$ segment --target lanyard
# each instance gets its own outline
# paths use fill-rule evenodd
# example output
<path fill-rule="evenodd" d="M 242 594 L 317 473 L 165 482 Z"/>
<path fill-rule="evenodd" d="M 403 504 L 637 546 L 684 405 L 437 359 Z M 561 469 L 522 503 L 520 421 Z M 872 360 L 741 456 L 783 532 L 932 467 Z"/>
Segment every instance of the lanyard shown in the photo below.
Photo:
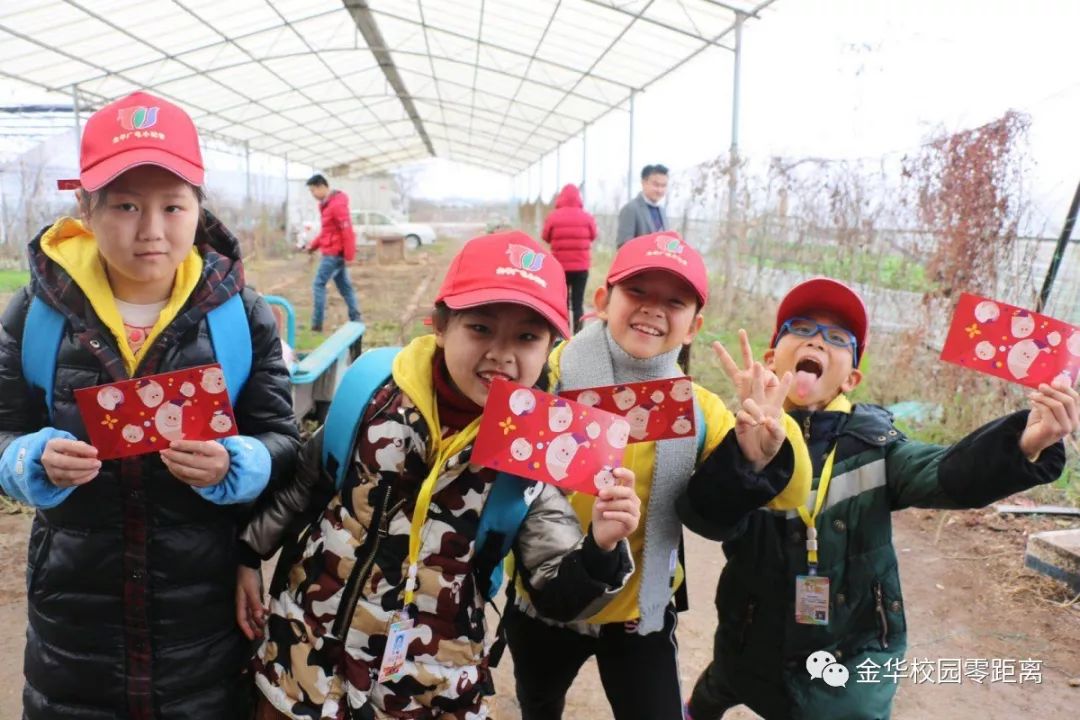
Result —
<path fill-rule="evenodd" d="M 481 420 L 478 416 L 465 428 L 457 433 L 448 445 L 436 457 L 431 470 L 421 485 L 416 501 L 410 528 L 408 560 L 409 564 L 404 593 L 404 604 L 406 608 L 413 604 L 416 590 L 418 565 L 422 542 L 421 534 L 429 513 L 430 505 L 435 486 L 446 462 L 475 439 L 476 432 Z"/>
<path fill-rule="evenodd" d="M 817 575 L 818 549 L 816 523 L 824 504 L 832 474 L 836 450 L 835 445 L 827 457 L 821 473 L 812 516 L 805 506 L 800 505 L 797 509 L 799 514 L 807 528 L 806 541 L 809 575 Z"/>

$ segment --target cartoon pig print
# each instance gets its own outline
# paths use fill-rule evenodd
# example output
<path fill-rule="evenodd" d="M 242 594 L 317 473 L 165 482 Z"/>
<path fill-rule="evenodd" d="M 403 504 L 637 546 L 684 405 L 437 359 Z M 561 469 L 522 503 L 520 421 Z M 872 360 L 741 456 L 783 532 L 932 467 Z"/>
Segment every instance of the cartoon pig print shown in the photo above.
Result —
<path fill-rule="evenodd" d="M 576 401 L 587 406 L 594 407 L 598 405 L 601 399 L 599 394 L 593 390 L 585 390 L 578 395 Z"/>
<path fill-rule="evenodd" d="M 536 405 L 536 397 L 529 390 L 522 388 L 518 388 L 512 392 L 508 401 L 510 410 L 514 415 L 519 416 L 527 415 L 533 411 Z"/>
<path fill-rule="evenodd" d="M 1075 332 L 1074 330 L 1066 341 L 1066 348 L 1070 354 L 1076 357 L 1080 357 L 1080 332 Z"/>
<path fill-rule="evenodd" d="M 1017 342 L 1010 350 L 1007 357 L 1007 366 L 1010 372 L 1015 378 L 1020 379 L 1027 377 L 1028 371 L 1040 352 L 1045 346 L 1037 341 L 1028 339 Z"/>
<path fill-rule="evenodd" d="M 224 392 L 226 388 L 225 380 L 222 371 L 218 368 L 209 368 L 203 371 L 200 384 L 204 391 L 210 394 L 218 394 Z"/>
<path fill-rule="evenodd" d="M 625 417 L 630 426 L 630 436 L 636 440 L 640 441 L 646 438 L 651 408 L 639 405 L 628 412 Z"/>
<path fill-rule="evenodd" d="M 154 408 L 161 404 L 164 399 L 164 391 L 161 385 L 154 380 L 144 380 L 137 381 L 136 388 L 136 393 L 147 408 Z"/>
<path fill-rule="evenodd" d="M 181 385 L 179 389 L 180 394 L 187 398 L 190 398 L 194 396 L 196 389 L 193 383 L 189 381 L 184 381 Z"/>
<path fill-rule="evenodd" d="M 548 473 L 556 482 L 567 478 L 569 466 L 579 449 L 579 442 L 573 433 L 563 433 L 552 440 L 547 446 L 545 460 Z"/>
<path fill-rule="evenodd" d="M 978 343 L 975 348 L 975 355 L 980 359 L 985 360 L 989 360 L 995 356 L 996 349 L 993 343 L 984 340 Z"/>
<path fill-rule="evenodd" d="M 215 410 L 210 420 L 210 427 L 215 433 L 222 434 L 230 431 L 233 425 L 232 421 L 229 415 L 222 410 Z"/>
<path fill-rule="evenodd" d="M 107 386 L 98 391 L 96 398 L 100 407 L 108 411 L 112 411 L 122 404 L 124 399 L 123 393 L 117 388 L 112 386 Z"/>
<path fill-rule="evenodd" d="M 677 402 L 685 402 L 690 401 L 693 397 L 693 384 L 690 380 L 684 379 L 680 379 L 674 383 L 670 393 L 671 398 Z"/>
<path fill-rule="evenodd" d="M 181 401 L 174 400 L 161 405 L 156 412 L 154 421 L 156 429 L 161 436 L 170 441 L 180 440 L 183 436 L 182 427 L 183 415 Z"/>
<path fill-rule="evenodd" d="M 593 478 L 594 485 L 598 491 L 606 487 L 613 487 L 616 483 L 616 479 L 610 466 L 605 466 L 596 473 Z"/>
<path fill-rule="evenodd" d="M 998 319 L 1000 315 L 1000 309 L 998 305 L 992 301 L 984 300 L 976 305 L 974 312 L 976 320 L 980 323 L 986 323 L 994 321 Z"/>
<path fill-rule="evenodd" d="M 633 407 L 636 401 L 636 393 L 629 387 L 622 386 L 616 389 L 613 393 L 613 399 L 617 408 L 623 413 Z"/>
<path fill-rule="evenodd" d="M 548 421 L 549 429 L 554 432 L 561 432 L 566 430 L 571 425 L 573 418 L 573 409 L 564 401 L 556 400 L 554 404 L 549 407 L 548 416 Z"/>
<path fill-rule="evenodd" d="M 1012 317 L 1011 326 L 1011 330 L 1014 337 L 1019 338 L 1025 338 L 1031 335 L 1035 328 L 1035 320 L 1027 311 L 1020 311 Z"/>
<path fill-rule="evenodd" d="M 691 421 L 686 416 L 679 416 L 672 424 L 672 431 L 680 435 L 688 434 L 693 429 Z"/>
<path fill-rule="evenodd" d="M 609 427 L 606 434 L 608 443 L 612 448 L 617 449 L 625 447 L 629 438 L 630 428 L 629 423 L 620 418 L 612 423 Z"/>
<path fill-rule="evenodd" d="M 529 440 L 519 437 L 512 442 L 510 448 L 511 455 L 515 460 L 524 461 L 530 457 L 533 451 L 533 445 Z"/>
<path fill-rule="evenodd" d="M 131 444 L 135 444 L 142 440 L 144 436 L 144 432 L 142 428 L 136 425 L 128 424 L 122 428 L 121 433 L 122 436 L 125 441 Z"/>

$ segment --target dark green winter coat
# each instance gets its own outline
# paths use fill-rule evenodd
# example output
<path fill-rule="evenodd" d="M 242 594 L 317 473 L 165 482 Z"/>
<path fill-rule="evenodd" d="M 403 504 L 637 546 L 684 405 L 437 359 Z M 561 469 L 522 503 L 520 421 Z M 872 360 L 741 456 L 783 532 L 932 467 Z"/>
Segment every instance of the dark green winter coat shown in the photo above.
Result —
<path fill-rule="evenodd" d="M 712 673 L 718 673 L 734 696 L 766 718 L 845 719 L 888 718 L 896 685 L 891 679 L 859 684 L 859 666 L 868 660 L 884 669 L 887 660 L 903 658 L 907 643 L 907 628 L 895 550 L 892 541 L 891 512 L 905 508 L 973 508 L 1059 477 L 1066 457 L 1061 442 L 1045 450 L 1033 464 L 1024 457 L 1017 446 L 1029 413 L 1018 412 L 985 425 L 949 448 L 910 440 L 893 426 L 890 413 L 875 405 L 851 405 L 841 395 L 826 411 L 790 413 L 803 428 L 816 474 L 808 506 L 813 509 L 820 472 L 830 448 L 837 446 L 834 470 L 826 501 L 816 522 L 819 546 L 819 574 L 830 578 L 830 622 L 826 627 L 795 623 L 795 576 L 807 574 L 806 525 L 796 512 L 755 511 L 735 525 L 721 514 L 710 523 L 708 508 L 723 508 L 722 480 L 706 466 L 691 480 L 682 507 L 698 508 L 682 519 L 692 531 L 723 542 L 726 560 L 715 598 L 719 616 Z M 810 676 L 805 666 L 809 653 L 828 650 L 849 670 L 847 687 L 832 687 Z"/>

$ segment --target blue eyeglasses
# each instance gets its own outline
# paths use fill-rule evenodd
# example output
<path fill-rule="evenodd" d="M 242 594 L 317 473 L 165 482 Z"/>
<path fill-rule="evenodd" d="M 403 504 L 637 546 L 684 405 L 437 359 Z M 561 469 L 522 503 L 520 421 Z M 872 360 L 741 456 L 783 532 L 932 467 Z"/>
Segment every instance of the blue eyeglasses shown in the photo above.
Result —
<path fill-rule="evenodd" d="M 857 340 L 852 332 L 845 328 L 838 326 L 822 324 L 811 318 L 801 317 L 792 317 L 785 321 L 777 334 L 777 343 L 787 332 L 799 337 L 810 338 L 820 333 L 825 342 L 834 346 L 844 348 L 850 348 L 853 355 L 853 363 L 858 364 Z"/>

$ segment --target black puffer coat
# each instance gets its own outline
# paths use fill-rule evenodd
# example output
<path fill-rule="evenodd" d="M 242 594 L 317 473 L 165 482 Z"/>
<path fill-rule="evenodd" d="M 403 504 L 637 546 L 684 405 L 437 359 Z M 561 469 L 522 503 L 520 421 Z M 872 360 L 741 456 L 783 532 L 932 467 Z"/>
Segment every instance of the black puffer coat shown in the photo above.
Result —
<path fill-rule="evenodd" d="M 25 661 L 24 717 L 31 720 L 128 718 L 236 720 L 250 701 L 251 684 L 245 670 L 251 649 L 235 622 L 236 538 L 251 509 L 246 506 L 213 504 L 170 475 L 156 453 L 104 463 L 99 475 L 53 509 L 37 511 L 31 533 L 27 574 L 29 615 Z M 144 357 L 136 377 L 215 361 L 205 313 L 241 292 L 252 339 L 253 368 L 234 410 L 240 433 L 260 440 L 271 453 L 274 480 L 292 474 L 299 442 L 276 325 L 270 309 L 254 290 L 245 288 L 237 240 L 207 212 L 195 243 L 205 262 L 202 276 L 188 301 Z M 16 294 L 0 321 L 0 453 L 14 438 L 49 425 L 42 393 L 29 389 L 22 376 L 20 346 L 31 293 L 35 293 L 67 317 L 54 386 L 52 426 L 87 439 L 71 390 L 123 378 L 127 375 L 113 336 L 72 278 L 40 249 L 41 234 L 29 245 L 32 285 Z"/>

